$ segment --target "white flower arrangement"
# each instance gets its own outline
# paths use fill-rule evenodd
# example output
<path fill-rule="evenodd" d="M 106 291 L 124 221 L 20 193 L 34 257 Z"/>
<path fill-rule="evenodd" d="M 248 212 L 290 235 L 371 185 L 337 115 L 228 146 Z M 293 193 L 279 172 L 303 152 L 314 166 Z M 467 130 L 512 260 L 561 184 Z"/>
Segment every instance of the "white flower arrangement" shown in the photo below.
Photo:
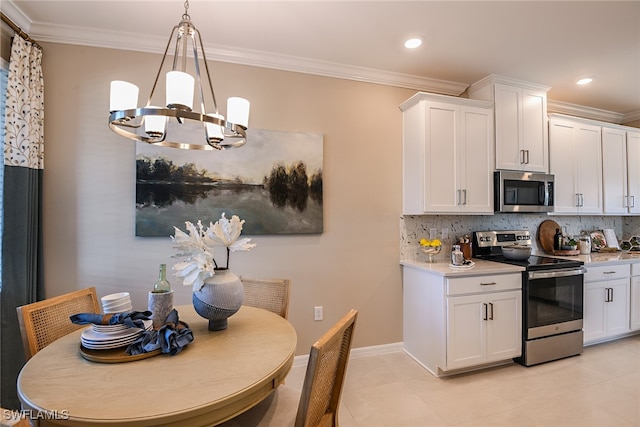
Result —
<path fill-rule="evenodd" d="M 175 227 L 175 235 L 171 237 L 175 247 L 179 251 L 173 257 L 188 257 L 185 261 L 179 262 L 173 266 L 174 276 L 182 278 L 184 286 L 192 286 L 194 292 L 200 290 L 204 285 L 204 281 L 215 274 L 215 270 L 228 269 L 230 252 L 241 251 L 247 251 L 257 245 L 249 243 L 251 239 L 245 238 L 239 239 L 245 221 L 234 215 L 229 221 L 223 212 L 221 218 L 213 224 L 211 223 L 206 230 L 199 219 L 197 226 L 188 221 L 185 223 L 188 234 Z M 214 247 L 226 247 L 226 263 L 225 267 L 220 267 L 214 257 Z"/>

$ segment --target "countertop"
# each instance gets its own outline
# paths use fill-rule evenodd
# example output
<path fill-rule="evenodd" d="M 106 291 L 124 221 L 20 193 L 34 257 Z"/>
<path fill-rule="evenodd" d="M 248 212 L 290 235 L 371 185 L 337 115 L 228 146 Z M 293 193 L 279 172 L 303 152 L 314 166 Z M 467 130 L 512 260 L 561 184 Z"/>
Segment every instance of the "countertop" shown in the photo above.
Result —
<path fill-rule="evenodd" d="M 618 251 L 620 252 L 606 253 L 599 253 L 593 252 L 589 255 L 563 256 L 556 256 L 544 254 L 538 254 L 542 256 L 550 256 L 556 258 L 560 258 L 581 261 L 585 264 L 585 267 L 592 266 L 598 266 L 610 264 L 627 264 L 640 263 L 640 253 L 631 254 L 625 251 Z"/>
<path fill-rule="evenodd" d="M 401 266 L 415 268 L 436 275 L 444 277 L 459 277 L 498 274 L 505 274 L 524 271 L 523 267 L 507 264 L 477 259 L 474 258 L 475 267 L 465 270 L 459 270 L 449 267 L 448 263 L 444 261 L 433 263 L 429 263 L 417 261 L 404 260 L 400 262 Z M 582 261 L 586 267 L 613 264 L 627 264 L 640 263 L 640 254 L 632 254 L 625 251 L 611 253 L 592 253 L 588 255 L 564 256 L 555 256 L 542 253 L 535 253 L 535 255 Z"/>
<path fill-rule="evenodd" d="M 432 263 L 405 260 L 400 262 L 402 266 L 418 269 L 436 275 L 446 277 L 459 277 L 515 273 L 525 271 L 524 267 L 477 259 L 472 259 L 475 264 L 472 268 L 463 270 L 451 268 L 447 262 L 443 261 Z"/>

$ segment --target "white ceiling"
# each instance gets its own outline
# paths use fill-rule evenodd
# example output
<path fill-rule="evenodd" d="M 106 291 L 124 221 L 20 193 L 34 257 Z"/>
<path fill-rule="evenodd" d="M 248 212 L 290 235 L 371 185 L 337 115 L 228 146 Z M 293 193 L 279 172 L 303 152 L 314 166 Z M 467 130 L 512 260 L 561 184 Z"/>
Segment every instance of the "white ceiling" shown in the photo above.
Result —
<path fill-rule="evenodd" d="M 640 120 L 640 1 L 332 1 L 230 1 L 190 0 L 189 14 L 202 35 L 208 58 L 359 80 L 458 95 L 470 84 L 492 73 L 550 86 L 549 99 L 559 104 L 568 103 L 614 113 L 613 119 Z M 184 11 L 183 0 L 90 1 L 24 0 L 2 0 L 2 10 L 37 40 L 162 52 L 172 27 L 179 22 Z M 403 39 L 417 33 L 426 39 L 423 46 L 412 51 L 402 48 Z M 584 76 L 594 76 L 592 85 L 580 87 L 574 82 Z"/>

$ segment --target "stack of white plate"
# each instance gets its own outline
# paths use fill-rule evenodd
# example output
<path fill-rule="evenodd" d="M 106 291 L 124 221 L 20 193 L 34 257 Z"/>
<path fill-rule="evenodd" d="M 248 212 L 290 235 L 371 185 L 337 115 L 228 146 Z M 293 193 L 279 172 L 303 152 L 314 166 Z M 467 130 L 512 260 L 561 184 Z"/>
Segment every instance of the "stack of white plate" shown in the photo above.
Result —
<path fill-rule="evenodd" d="M 88 349 L 97 350 L 109 349 L 121 347 L 128 345 L 135 341 L 145 330 L 150 330 L 153 324 L 152 320 L 143 320 L 145 329 L 137 328 L 130 328 L 122 324 L 114 325 L 95 325 L 82 331 L 81 338 L 81 342 L 82 346 Z"/>
<path fill-rule="evenodd" d="M 130 295 L 127 291 L 118 293 L 107 295 L 101 298 L 101 300 L 104 314 L 113 313 L 119 313 L 133 310 L 132 307 Z"/>

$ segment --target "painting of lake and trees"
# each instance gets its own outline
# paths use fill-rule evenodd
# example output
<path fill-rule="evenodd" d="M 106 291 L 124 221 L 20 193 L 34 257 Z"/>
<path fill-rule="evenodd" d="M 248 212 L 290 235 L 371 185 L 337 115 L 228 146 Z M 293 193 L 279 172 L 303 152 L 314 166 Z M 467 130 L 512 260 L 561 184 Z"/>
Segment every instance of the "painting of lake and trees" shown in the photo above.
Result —
<path fill-rule="evenodd" d="M 270 234 L 323 233 L 323 199 L 322 186 L 323 140 L 320 134 L 251 129 L 247 133 L 247 143 L 244 147 L 222 151 L 185 150 L 155 146 L 140 142 L 136 143 L 136 236 L 169 236 L 174 234 L 174 226 L 185 231 L 185 220 L 195 224 L 199 219 L 206 226 L 215 221 L 225 212 L 227 219 L 236 214 L 245 221 L 243 234 L 250 235 Z"/>

